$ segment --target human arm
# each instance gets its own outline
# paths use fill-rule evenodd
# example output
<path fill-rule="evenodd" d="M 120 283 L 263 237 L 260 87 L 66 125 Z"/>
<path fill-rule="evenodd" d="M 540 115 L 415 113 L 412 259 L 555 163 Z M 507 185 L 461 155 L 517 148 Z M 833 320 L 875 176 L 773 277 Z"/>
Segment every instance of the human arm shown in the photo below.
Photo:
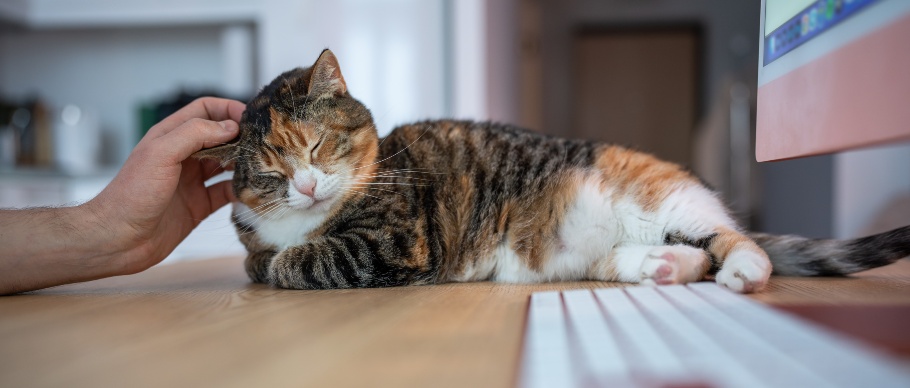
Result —
<path fill-rule="evenodd" d="M 206 187 L 203 182 L 223 170 L 216 161 L 198 161 L 189 156 L 196 151 L 227 142 L 236 137 L 244 105 L 236 101 L 204 97 L 193 102 L 154 126 L 135 148 L 116 177 L 98 196 L 82 205 L 70 207 L 15 210 L 0 210 L 0 295 L 38 289 L 56 285 L 140 272 L 163 260 L 203 219 L 233 199 L 229 181 Z"/>

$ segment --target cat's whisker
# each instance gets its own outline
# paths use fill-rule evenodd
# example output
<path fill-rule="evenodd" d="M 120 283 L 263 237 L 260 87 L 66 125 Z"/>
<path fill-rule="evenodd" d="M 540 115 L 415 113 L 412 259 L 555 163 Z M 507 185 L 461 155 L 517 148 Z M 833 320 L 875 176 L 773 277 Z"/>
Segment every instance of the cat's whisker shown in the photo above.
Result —
<path fill-rule="evenodd" d="M 286 212 L 288 208 L 280 205 L 275 205 L 265 212 L 258 216 L 258 221 L 269 221 L 277 219 L 278 215 L 282 215 Z"/>
<path fill-rule="evenodd" d="M 362 177 L 371 177 L 386 174 L 412 173 L 417 174 L 444 175 L 448 174 L 437 172 L 432 172 L 425 169 L 411 168 L 407 168 L 405 169 L 394 169 L 374 171 L 369 173 L 363 174 L 358 174 L 353 172 L 357 169 L 347 169 L 341 172 L 344 173 L 354 173 L 353 176 Z"/>
<path fill-rule="evenodd" d="M 375 188 L 368 188 L 371 190 L 376 190 L 380 191 L 394 193 L 403 196 L 405 196 L 406 195 L 402 193 L 397 191 L 385 189 Z M 361 187 L 348 187 L 346 188 L 357 189 L 361 189 Z"/>
<path fill-rule="evenodd" d="M 270 201 L 268 201 L 253 208 L 250 208 L 251 211 L 254 211 L 264 207 L 280 201 L 284 200 L 283 196 Z"/>
<path fill-rule="evenodd" d="M 237 232 L 238 236 L 242 236 L 253 233 L 257 233 L 256 232 L 253 228 L 253 224 L 246 224 L 248 225 L 244 225 L 237 229 Z"/>
<path fill-rule="evenodd" d="M 394 170 L 383 170 L 365 174 L 355 174 L 358 176 L 376 176 L 383 175 L 404 174 L 425 174 L 446 175 L 442 173 L 425 172 L 425 171 L 410 169 L 396 169 Z M 406 176 L 402 175 L 400 176 Z"/>
<path fill-rule="evenodd" d="M 426 181 L 432 179 L 428 179 L 413 177 L 398 175 L 378 175 L 368 176 L 360 175 L 356 175 L 352 177 L 357 180 L 372 179 L 382 179 L 386 178 L 393 179 L 413 179 Z"/>
<path fill-rule="evenodd" d="M 369 194 L 366 193 L 361 191 L 352 189 L 348 189 L 348 191 L 357 193 L 363 195 L 378 199 L 382 199 L 380 197 Z"/>
<path fill-rule="evenodd" d="M 366 186 L 375 185 L 385 185 L 408 186 L 418 186 L 416 187 L 424 186 L 428 186 L 424 184 L 414 183 L 391 182 L 362 182 L 357 184 Z"/>
<path fill-rule="evenodd" d="M 363 158 L 367 156 L 366 152 L 365 154 L 351 164 L 355 165 L 360 162 Z M 377 146 L 377 150 L 381 148 L 381 146 L 388 137 L 387 135 L 386 137 L 381 140 Z M 376 127 L 375 123 L 370 123 L 370 125 L 369 125 L 373 130 L 378 132 L 378 128 Z"/>
<path fill-rule="evenodd" d="M 282 207 L 281 209 L 276 212 L 270 213 L 268 216 L 264 217 L 265 222 L 266 221 L 270 221 L 278 219 L 283 217 L 292 210 L 291 209 L 290 207 Z"/>
<path fill-rule="evenodd" d="M 356 174 L 351 176 L 357 180 L 368 179 L 388 178 L 403 179 L 418 180 L 431 181 L 435 181 L 435 179 L 429 179 L 421 177 L 417 177 L 408 175 L 403 175 L 409 172 L 381 172 L 383 173 L 365 174 Z"/>
<path fill-rule="evenodd" d="M 390 156 L 377 162 L 367 165 L 355 168 L 352 170 L 356 170 L 378 164 L 390 159 L 398 155 L 408 149 L 412 145 L 421 139 L 429 130 L 429 127 L 423 131 L 420 136 L 401 150 Z"/>
<path fill-rule="evenodd" d="M 254 209 L 250 209 L 249 211 L 245 211 L 237 215 L 238 222 L 245 223 L 258 217 L 261 218 L 266 214 L 282 205 L 280 202 L 284 198 L 280 198 L 269 202 L 263 205 L 258 206 Z M 256 210 L 262 210 L 261 212 L 257 212 Z"/>
<path fill-rule="evenodd" d="M 277 202 L 272 204 L 269 207 L 265 208 L 262 212 L 257 214 L 259 218 L 264 218 L 268 217 L 269 214 L 273 213 L 277 209 L 282 208 L 283 203 Z"/>
<path fill-rule="evenodd" d="M 243 216 L 238 216 L 236 220 L 236 222 L 243 224 L 248 224 L 252 226 L 255 220 L 259 219 L 262 217 L 260 214 L 254 213 L 250 213 L 252 214 L 246 214 Z M 267 210 L 273 210 L 273 208 L 271 208 Z"/>
<path fill-rule="evenodd" d="M 220 229 L 224 229 L 232 226 L 234 222 L 234 216 L 236 216 L 236 221 L 242 224 L 244 224 L 253 219 L 254 219 L 260 215 L 251 209 L 249 210 L 245 210 L 234 215 L 232 213 L 231 223 L 227 225 L 224 225 L 211 229 L 212 231 L 216 231 Z M 257 210 L 265 207 L 273 205 L 278 206 L 277 202 L 282 200 L 284 198 L 280 198 L 270 201 L 256 207 Z M 253 226 L 249 225 L 248 228 Z M 272 209 L 266 209 L 267 211 Z"/>
<path fill-rule="evenodd" d="M 423 181 L 428 182 L 433 182 L 437 180 L 421 178 L 405 176 L 385 175 L 379 175 L 381 176 L 367 177 L 370 178 L 394 178 L 398 179 L 415 180 Z M 357 177 L 360 178 L 362 177 Z"/>
<path fill-rule="evenodd" d="M 404 174 L 414 174 L 414 172 L 405 171 L 399 172 L 381 172 L 370 174 L 355 174 L 352 176 L 359 178 L 401 178 L 420 179 L 424 178 L 413 177 Z M 440 173 L 421 173 L 419 174 L 440 175 L 447 175 Z"/>

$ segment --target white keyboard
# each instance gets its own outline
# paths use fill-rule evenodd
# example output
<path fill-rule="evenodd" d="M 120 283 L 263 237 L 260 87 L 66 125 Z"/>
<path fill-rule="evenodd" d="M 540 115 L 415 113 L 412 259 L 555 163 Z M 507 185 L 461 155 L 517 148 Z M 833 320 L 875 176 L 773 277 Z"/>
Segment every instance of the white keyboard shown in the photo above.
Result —
<path fill-rule="evenodd" d="M 894 361 L 855 342 L 777 311 L 711 283 L 694 283 L 686 286 L 637 287 L 533 293 L 529 309 L 520 381 L 521 387 L 655 387 L 686 384 L 719 387 L 910 387 L 910 374 Z"/>

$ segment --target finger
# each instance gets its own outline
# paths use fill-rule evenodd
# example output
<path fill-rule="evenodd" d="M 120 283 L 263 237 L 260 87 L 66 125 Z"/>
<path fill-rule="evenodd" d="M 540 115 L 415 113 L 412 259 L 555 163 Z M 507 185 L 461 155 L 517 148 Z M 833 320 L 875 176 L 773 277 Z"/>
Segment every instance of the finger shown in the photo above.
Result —
<path fill-rule="evenodd" d="M 239 122 L 245 109 L 245 105 L 241 102 L 233 100 L 211 97 L 204 97 L 195 100 L 152 127 L 146 136 L 150 136 L 154 138 L 159 137 L 175 129 L 179 126 L 191 119 L 197 118 L 216 121 L 231 120 Z"/>
<path fill-rule="evenodd" d="M 199 119 L 192 119 L 179 126 L 172 131 L 154 140 L 153 146 L 154 156 L 163 159 L 168 165 L 180 163 L 194 153 L 204 148 L 214 146 L 228 141 L 235 137 L 239 130 L 238 124 L 230 120 L 217 122 Z"/>
<path fill-rule="evenodd" d="M 207 187 L 210 204 L 210 208 L 213 212 L 225 205 L 235 200 L 232 188 L 231 181 L 224 181 Z"/>

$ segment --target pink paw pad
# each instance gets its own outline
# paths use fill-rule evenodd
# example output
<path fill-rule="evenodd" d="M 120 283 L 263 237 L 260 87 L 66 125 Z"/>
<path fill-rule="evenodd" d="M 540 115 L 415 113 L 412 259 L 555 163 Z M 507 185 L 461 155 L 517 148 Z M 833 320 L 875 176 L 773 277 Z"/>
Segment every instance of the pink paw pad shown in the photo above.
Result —
<path fill-rule="evenodd" d="M 661 265 L 655 272 L 655 276 L 651 278 L 655 280 L 655 282 L 662 285 L 675 283 L 671 277 L 673 273 L 673 268 L 668 265 Z"/>

